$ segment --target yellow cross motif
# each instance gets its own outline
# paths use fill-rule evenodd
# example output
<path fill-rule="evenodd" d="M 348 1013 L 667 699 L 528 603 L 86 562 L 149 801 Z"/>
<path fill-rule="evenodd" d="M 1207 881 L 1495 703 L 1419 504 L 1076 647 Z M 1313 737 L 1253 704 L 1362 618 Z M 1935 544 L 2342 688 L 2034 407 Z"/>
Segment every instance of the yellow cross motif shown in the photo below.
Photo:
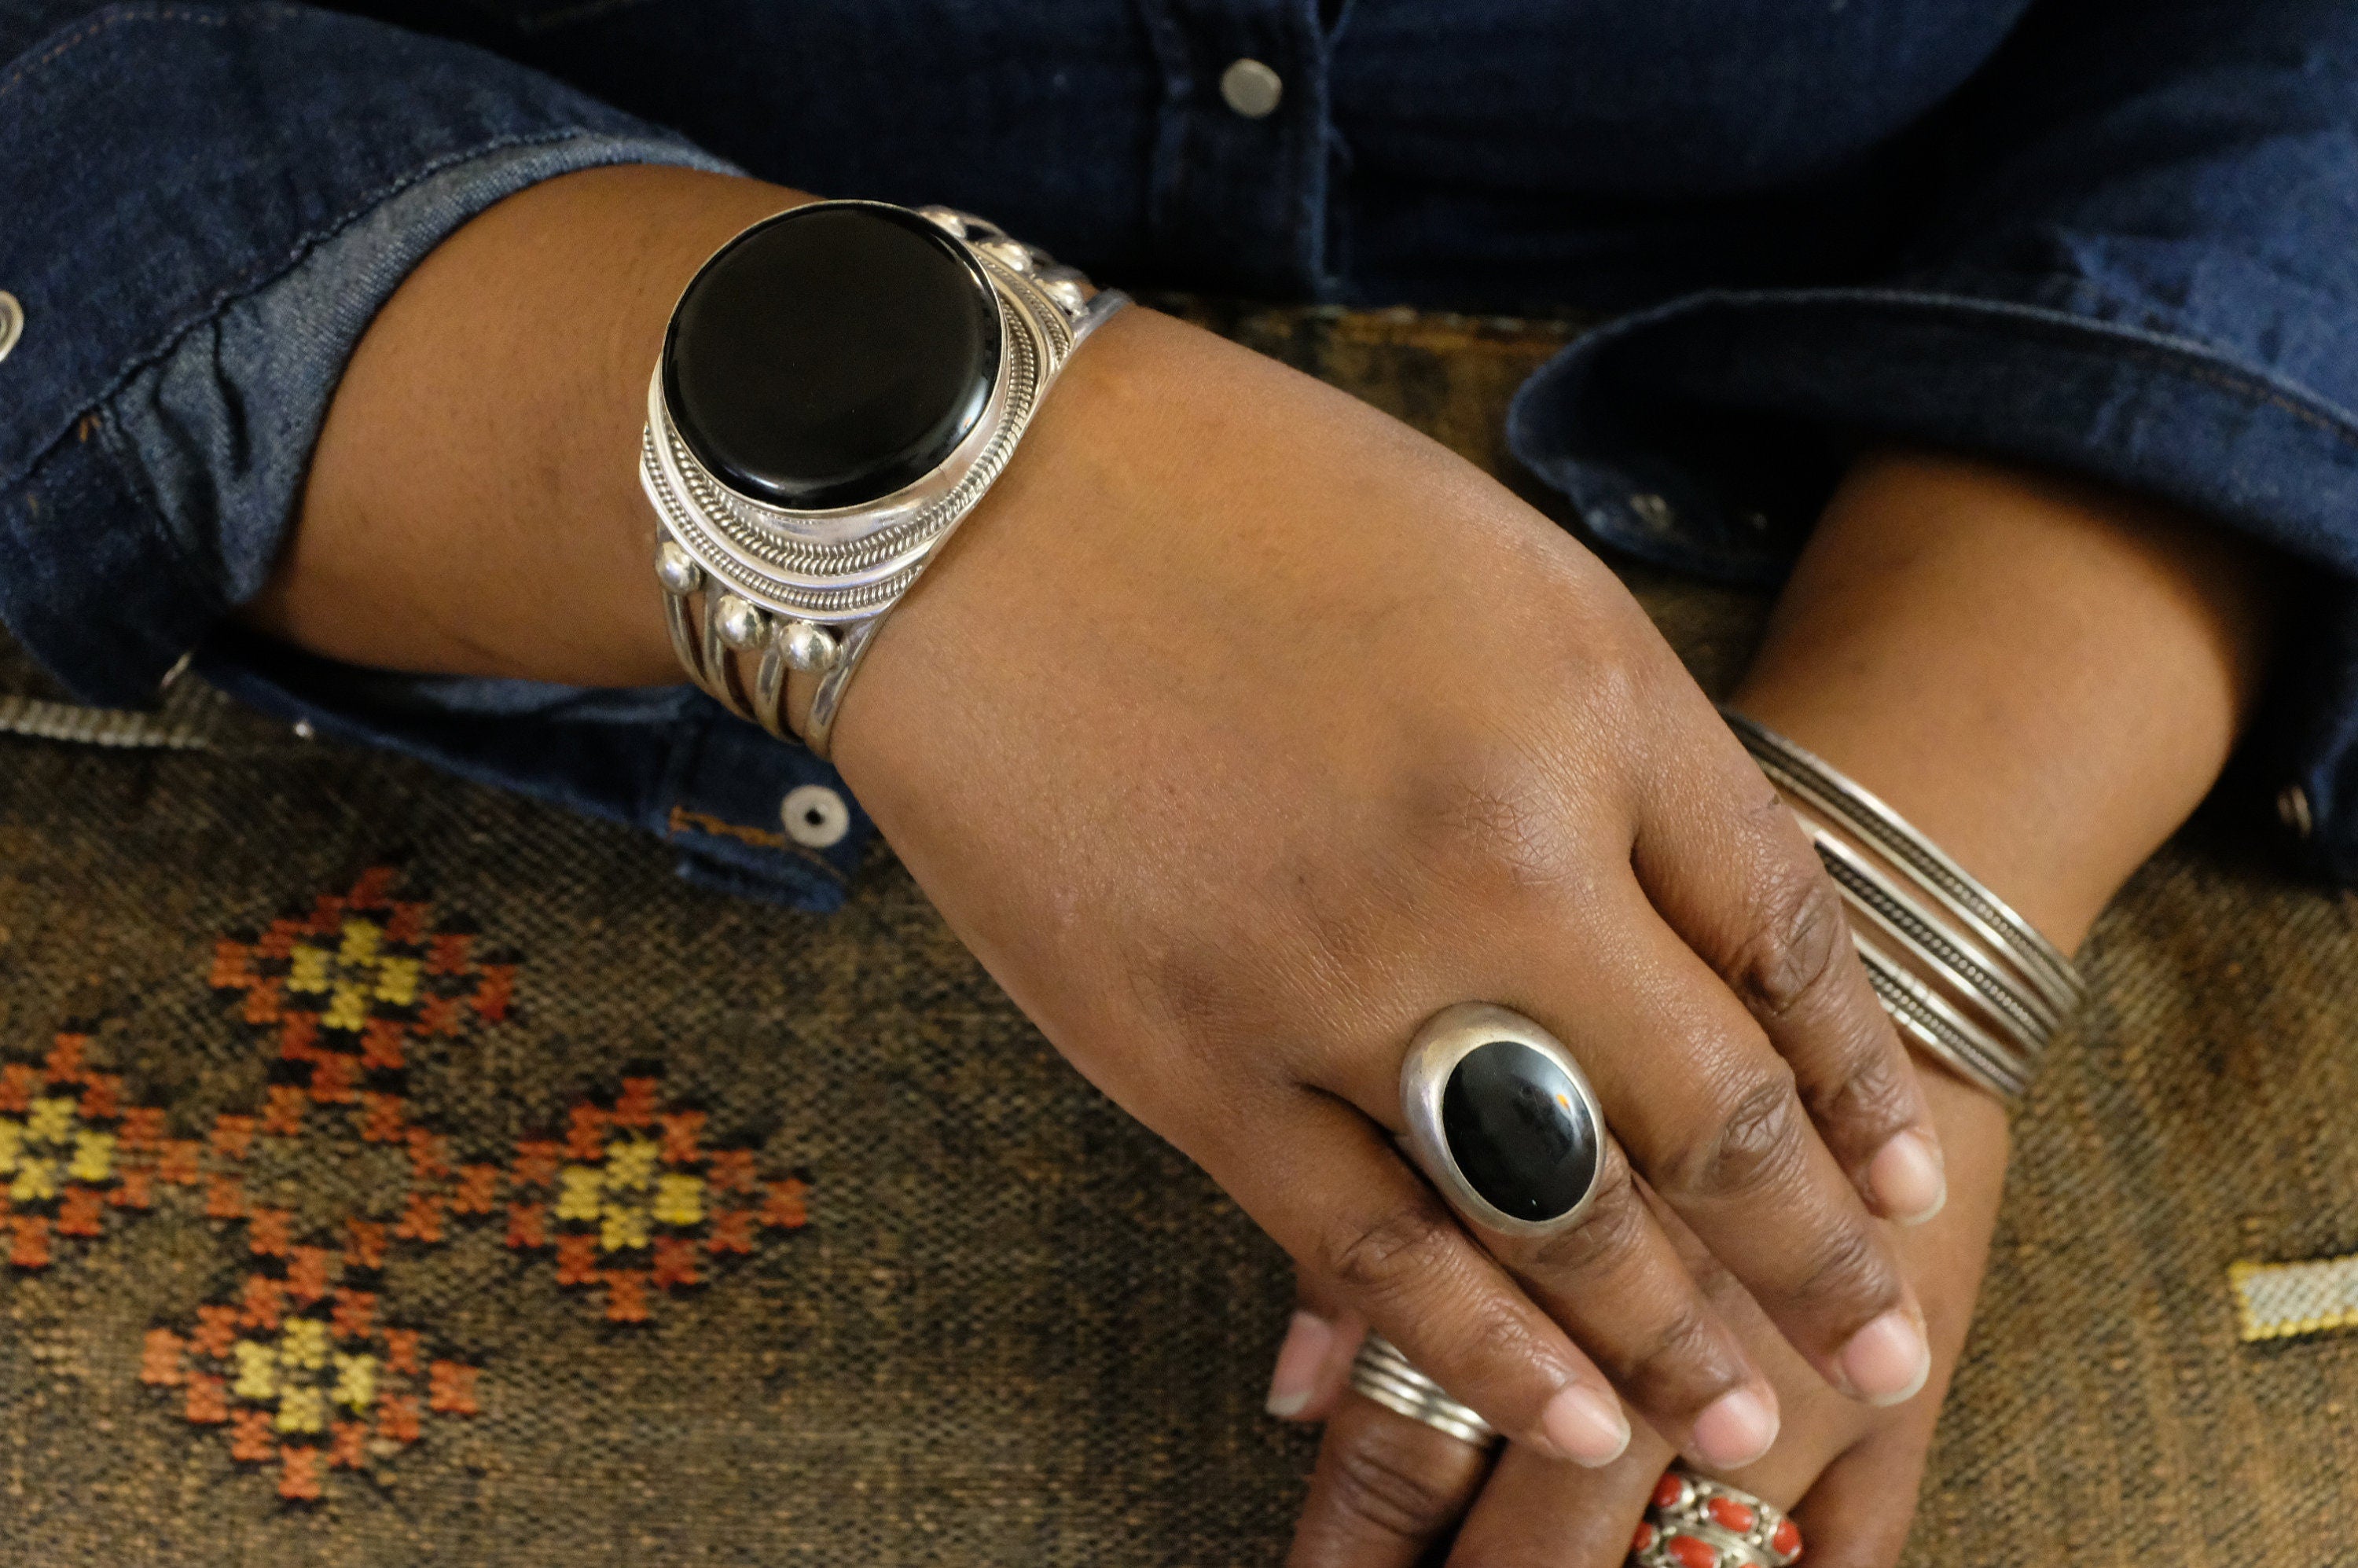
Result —
<path fill-rule="evenodd" d="M 406 957 L 385 957 L 378 961 L 375 1000 L 403 1008 L 414 1004 L 417 998 L 421 968 L 419 960 Z"/>
<path fill-rule="evenodd" d="M 324 1429 L 324 1400 L 317 1388 L 297 1386 L 287 1389 L 279 1401 L 275 1425 L 281 1433 L 317 1433 Z"/>
<path fill-rule="evenodd" d="M 287 982 L 287 990 L 298 993 L 316 993 L 329 990 L 330 984 L 330 957 L 325 950 L 307 945 L 298 945 L 292 949 L 290 968 Z"/>
<path fill-rule="evenodd" d="M 317 1371 L 326 1366 L 330 1349 L 327 1325 L 316 1319 L 294 1318 L 287 1324 L 280 1341 L 279 1358 L 285 1366 Z"/>
<path fill-rule="evenodd" d="M 268 1402 L 276 1399 L 279 1386 L 276 1356 L 271 1346 L 255 1341 L 240 1339 L 232 1346 L 238 1369 L 233 1390 L 237 1398 L 254 1402 Z"/>
<path fill-rule="evenodd" d="M 60 1098 L 45 1098 L 34 1101 L 26 1127 L 27 1139 L 32 1142 L 62 1143 L 69 1140 L 75 1123 L 75 1101 Z"/>
<path fill-rule="evenodd" d="M 24 1156 L 17 1162 L 16 1173 L 8 1189 L 8 1196 L 12 1202 L 22 1204 L 47 1200 L 57 1196 L 56 1161 Z"/>
<path fill-rule="evenodd" d="M 697 1176 L 676 1173 L 665 1173 L 657 1178 L 657 1191 L 652 1212 L 656 1222 L 670 1226 L 692 1226 L 701 1223 L 705 1213 L 703 1200 L 704 1181 Z"/>
<path fill-rule="evenodd" d="M 648 1216 L 645 1210 L 634 1206 L 609 1205 L 601 1217 L 600 1234 L 600 1249 L 610 1251 L 643 1248 L 648 1245 Z"/>
<path fill-rule="evenodd" d="M 364 1411 L 374 1402 L 377 1382 L 378 1359 L 368 1354 L 349 1355 L 339 1352 L 334 1354 L 336 1380 L 332 1395 L 333 1400 L 357 1413 Z"/>
<path fill-rule="evenodd" d="M 342 927 L 342 943 L 337 957 L 341 965 L 355 967 L 370 965 L 377 959 L 382 931 L 378 925 L 365 920 L 352 919 L 345 922 Z"/>
<path fill-rule="evenodd" d="M 617 1142 L 610 1149 L 606 1167 L 609 1189 L 634 1189 L 644 1187 L 654 1173 L 659 1152 L 655 1143 L 643 1140 Z"/>
<path fill-rule="evenodd" d="M 559 1173 L 560 1188 L 556 1212 L 558 1219 L 586 1221 L 599 1219 L 602 1207 L 603 1173 L 595 1167 L 568 1164 Z"/>
<path fill-rule="evenodd" d="M 112 1177 L 114 1158 L 116 1141 L 114 1135 L 91 1130 L 76 1132 L 74 1152 L 68 1170 L 69 1176 L 75 1181 L 93 1184 L 106 1182 Z"/>

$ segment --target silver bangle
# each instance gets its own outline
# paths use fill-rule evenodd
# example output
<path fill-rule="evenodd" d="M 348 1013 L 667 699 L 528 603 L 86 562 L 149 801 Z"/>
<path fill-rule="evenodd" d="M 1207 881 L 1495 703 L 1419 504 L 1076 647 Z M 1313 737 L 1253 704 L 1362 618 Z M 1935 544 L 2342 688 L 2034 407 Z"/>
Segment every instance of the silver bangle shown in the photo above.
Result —
<path fill-rule="evenodd" d="M 1967 1079 L 2010 1102 L 2025 1094 L 2046 1048 L 2084 1000 L 2084 983 L 2066 955 L 1888 806 L 1815 755 L 1740 714 L 1723 709 L 1726 720 L 1802 826 L 1852 917 L 1853 938 L 1877 994 L 1904 1034 Z"/>

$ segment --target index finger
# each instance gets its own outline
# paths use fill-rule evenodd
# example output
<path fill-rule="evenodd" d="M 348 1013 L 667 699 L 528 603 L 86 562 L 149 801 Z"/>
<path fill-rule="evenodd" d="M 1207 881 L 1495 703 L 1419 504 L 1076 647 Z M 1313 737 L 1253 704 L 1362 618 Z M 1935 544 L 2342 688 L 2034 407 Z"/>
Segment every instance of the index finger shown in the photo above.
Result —
<path fill-rule="evenodd" d="M 1231 1150 L 1217 1167 L 1235 1200 L 1294 1259 L 1301 1271 L 1348 1303 L 1432 1378 L 1503 1433 L 1552 1454 L 1590 1465 L 1607 1463 L 1627 1448 L 1630 1428 L 1617 1394 L 1596 1365 L 1471 1236 L 1372 1121 L 1349 1103 L 1304 1088 L 1277 1138 L 1256 1127 L 1252 1147 Z"/>

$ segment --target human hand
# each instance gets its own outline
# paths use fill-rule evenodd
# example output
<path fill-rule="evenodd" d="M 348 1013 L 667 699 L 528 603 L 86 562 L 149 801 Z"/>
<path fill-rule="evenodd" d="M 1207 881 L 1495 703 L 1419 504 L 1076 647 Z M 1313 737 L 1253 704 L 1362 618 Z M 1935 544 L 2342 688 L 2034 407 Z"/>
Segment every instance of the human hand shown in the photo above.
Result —
<path fill-rule="evenodd" d="M 1627 1441 L 1616 1386 L 1658 1432 L 1704 1463 L 1745 1464 L 1775 1435 L 1778 1400 L 1758 1357 L 1681 1261 L 1672 1231 L 1688 1227 L 1820 1377 L 1870 1400 L 1907 1398 L 1928 1366 L 1918 1309 L 1877 1215 L 1917 1217 L 1942 1201 L 1937 1145 L 1915 1077 L 1851 955 L 1837 900 L 1781 806 L 1620 583 L 1559 529 L 1436 444 L 1310 379 L 1149 311 L 1130 310 L 1076 355 L 1008 470 L 881 633 L 834 733 L 839 767 L 945 917 L 1050 1039 L 1097 1085 L 1210 1171 L 1315 1280 L 1527 1449 L 1606 1463 Z M 1426 1016 L 1468 999 L 1516 1007 L 1555 1033 L 1588 1069 L 1614 1134 L 1598 1205 L 1577 1230 L 1542 1241 L 1476 1245 L 1394 1149 L 1401 1055 Z"/>
<path fill-rule="evenodd" d="M 1938 1202 L 1938 1152 L 1898 1046 L 1846 949 L 1835 898 L 1769 790 L 1617 580 L 1559 530 L 1434 443 L 1277 364 L 1141 309 L 1120 316 L 1068 367 L 1009 468 L 880 634 L 836 728 L 836 759 L 952 925 L 1083 1071 L 1206 1165 L 1303 1263 L 1507 1432 L 1600 1461 L 1627 1431 L 1606 1375 L 1697 1456 L 1732 1463 L 1765 1447 L 1777 1416 L 1767 1382 L 1688 1276 L 1628 1178 L 1634 1163 L 1823 1372 L 1887 1398 L 1911 1388 L 1924 1365 L 1914 1307 L 1862 1192 L 1890 1214 Z M 632 466 L 650 364 L 680 288 L 716 245 L 796 193 L 688 170 L 619 167 L 551 179 L 492 208 L 435 250 L 382 309 L 346 371 L 315 454 L 299 528 L 247 620 L 313 652 L 371 666 L 602 685 L 677 680 Z M 1490 1256 L 1474 1245 L 1392 1148 L 1399 1058 L 1425 1016 L 1468 999 L 1503 1002 L 1538 1018 L 1584 1058 L 1627 1153 L 1607 1152 L 1607 1197 L 1572 1236 Z"/>
<path fill-rule="evenodd" d="M 1271 1402 L 1328 1425 L 1290 1559 L 1291 1568 L 1408 1568 L 1455 1529 L 1450 1564 L 1530 1564 L 1536 1568 L 1621 1568 L 1654 1485 L 1675 1454 L 1655 1433 L 1637 1432 L 1627 1454 L 1601 1470 L 1572 1469 L 1512 1445 L 1492 1456 L 1345 1390 L 1361 1327 L 1352 1314 L 1298 1313 L 1281 1356 Z M 1759 1462 L 1724 1475 L 1734 1484 L 1793 1513 L 1816 1568 L 1891 1568 L 1905 1543 L 1939 1407 L 1965 1337 L 1999 1204 L 2007 1147 L 2006 1117 L 1996 1100 L 1935 1068 L 1925 1071 L 1925 1087 L 1947 1153 L 1951 1199 L 1936 1218 L 1897 1238 L 1904 1269 L 1924 1308 L 1933 1357 L 1925 1395 L 1896 1407 L 1872 1410 L 1836 1396 L 1794 1355 L 1741 1289 L 1689 1239 L 1686 1253 L 1726 1321 L 1736 1325 L 1776 1387 L 1786 1418 L 1778 1445 Z"/>

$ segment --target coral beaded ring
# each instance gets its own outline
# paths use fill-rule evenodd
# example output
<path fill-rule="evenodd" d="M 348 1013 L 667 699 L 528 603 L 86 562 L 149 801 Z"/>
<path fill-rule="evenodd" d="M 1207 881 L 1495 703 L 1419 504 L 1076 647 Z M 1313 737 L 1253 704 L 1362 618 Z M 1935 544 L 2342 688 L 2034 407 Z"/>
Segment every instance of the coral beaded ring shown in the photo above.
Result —
<path fill-rule="evenodd" d="M 1643 1521 L 1636 1531 L 1628 1559 L 1631 1568 L 1787 1568 L 1801 1556 L 1802 1543 L 1799 1529 L 1786 1513 L 1747 1492 L 1674 1465 L 1658 1481 Z"/>

